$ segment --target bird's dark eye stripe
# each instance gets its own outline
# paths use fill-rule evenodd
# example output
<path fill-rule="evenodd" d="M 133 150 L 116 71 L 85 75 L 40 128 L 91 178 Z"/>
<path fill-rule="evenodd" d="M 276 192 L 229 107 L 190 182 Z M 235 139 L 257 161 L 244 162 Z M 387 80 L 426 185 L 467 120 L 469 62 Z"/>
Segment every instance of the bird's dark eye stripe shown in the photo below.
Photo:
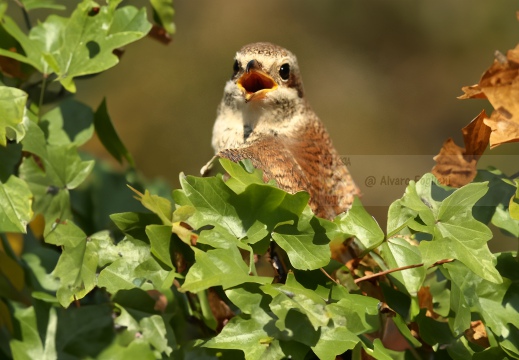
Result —
<path fill-rule="evenodd" d="M 239 60 L 235 60 L 234 64 L 233 65 L 233 71 L 235 75 L 240 69 L 240 65 L 238 61 Z"/>
<path fill-rule="evenodd" d="M 288 80 L 290 76 L 290 65 L 287 63 L 284 64 L 280 66 L 279 73 L 280 77 L 284 80 Z"/>

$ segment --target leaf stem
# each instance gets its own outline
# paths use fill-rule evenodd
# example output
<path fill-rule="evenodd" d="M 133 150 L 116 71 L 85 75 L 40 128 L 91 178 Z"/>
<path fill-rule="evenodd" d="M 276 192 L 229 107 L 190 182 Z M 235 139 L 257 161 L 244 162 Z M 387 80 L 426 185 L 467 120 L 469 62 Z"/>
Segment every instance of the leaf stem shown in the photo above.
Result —
<path fill-rule="evenodd" d="M 387 270 L 369 275 L 358 278 L 354 280 L 355 284 L 357 284 L 360 282 L 372 279 L 377 277 L 386 275 L 393 272 L 401 271 L 413 268 L 424 266 L 423 262 L 420 264 L 415 264 L 401 267 Z M 444 259 L 436 262 L 429 267 L 430 268 L 446 263 L 452 262 L 456 259 Z"/>
<path fill-rule="evenodd" d="M 323 274 L 335 283 L 341 285 L 338 280 L 334 279 L 333 278 L 330 274 L 328 274 L 325 269 L 321 267 L 320 269 Z"/>
<path fill-rule="evenodd" d="M 45 91 L 46 87 L 47 79 L 47 74 L 43 74 L 43 77 L 41 87 L 40 95 L 38 105 L 38 123 L 40 122 L 42 115 L 42 109 Z"/>
<path fill-rule="evenodd" d="M 31 30 L 32 27 L 28 12 L 27 11 L 24 5 L 18 0 L 14 0 L 20 7 L 22 11 L 23 17 L 28 30 Z"/>

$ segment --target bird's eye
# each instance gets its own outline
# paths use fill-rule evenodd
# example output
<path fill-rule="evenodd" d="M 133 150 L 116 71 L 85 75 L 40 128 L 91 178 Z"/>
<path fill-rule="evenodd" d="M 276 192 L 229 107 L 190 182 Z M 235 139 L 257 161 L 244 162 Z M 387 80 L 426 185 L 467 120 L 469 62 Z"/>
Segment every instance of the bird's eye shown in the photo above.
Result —
<path fill-rule="evenodd" d="M 234 76 L 239 72 L 240 68 L 240 64 L 239 64 L 238 60 L 235 60 L 234 64 L 233 65 L 233 76 Z"/>
<path fill-rule="evenodd" d="M 288 80 L 290 75 L 290 65 L 287 63 L 286 63 L 280 66 L 279 73 L 280 77 L 284 80 Z"/>

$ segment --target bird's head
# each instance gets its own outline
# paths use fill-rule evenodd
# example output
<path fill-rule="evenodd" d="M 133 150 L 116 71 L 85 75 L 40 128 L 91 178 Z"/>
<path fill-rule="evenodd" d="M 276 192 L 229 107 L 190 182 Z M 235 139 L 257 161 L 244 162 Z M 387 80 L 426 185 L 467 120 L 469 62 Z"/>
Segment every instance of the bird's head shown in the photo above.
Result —
<path fill-rule="evenodd" d="M 246 102 L 257 102 L 277 104 L 281 102 L 289 102 L 301 100 L 303 97 L 303 86 L 296 57 L 289 51 L 276 45 L 269 43 L 254 43 L 245 46 L 238 51 L 234 60 L 233 69 L 233 74 L 231 80 L 230 85 L 235 96 L 243 98 Z"/>

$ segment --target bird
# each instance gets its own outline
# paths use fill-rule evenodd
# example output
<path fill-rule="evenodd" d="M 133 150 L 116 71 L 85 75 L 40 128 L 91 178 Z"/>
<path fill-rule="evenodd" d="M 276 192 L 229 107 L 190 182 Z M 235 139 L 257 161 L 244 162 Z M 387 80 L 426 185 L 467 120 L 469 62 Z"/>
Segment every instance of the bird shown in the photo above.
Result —
<path fill-rule="evenodd" d="M 295 55 L 283 47 L 267 42 L 258 42 L 243 46 L 235 55 L 232 76 L 225 84 L 223 97 L 217 111 L 217 116 L 213 127 L 212 144 L 216 157 L 229 159 L 235 162 L 249 159 L 255 167 L 262 170 L 265 182 L 274 178 L 278 187 L 292 194 L 303 190 L 310 194 L 309 205 L 316 216 L 330 220 L 351 208 L 354 198 L 361 194 L 343 160 L 333 145 L 329 133 L 306 99 L 298 63 Z"/>

